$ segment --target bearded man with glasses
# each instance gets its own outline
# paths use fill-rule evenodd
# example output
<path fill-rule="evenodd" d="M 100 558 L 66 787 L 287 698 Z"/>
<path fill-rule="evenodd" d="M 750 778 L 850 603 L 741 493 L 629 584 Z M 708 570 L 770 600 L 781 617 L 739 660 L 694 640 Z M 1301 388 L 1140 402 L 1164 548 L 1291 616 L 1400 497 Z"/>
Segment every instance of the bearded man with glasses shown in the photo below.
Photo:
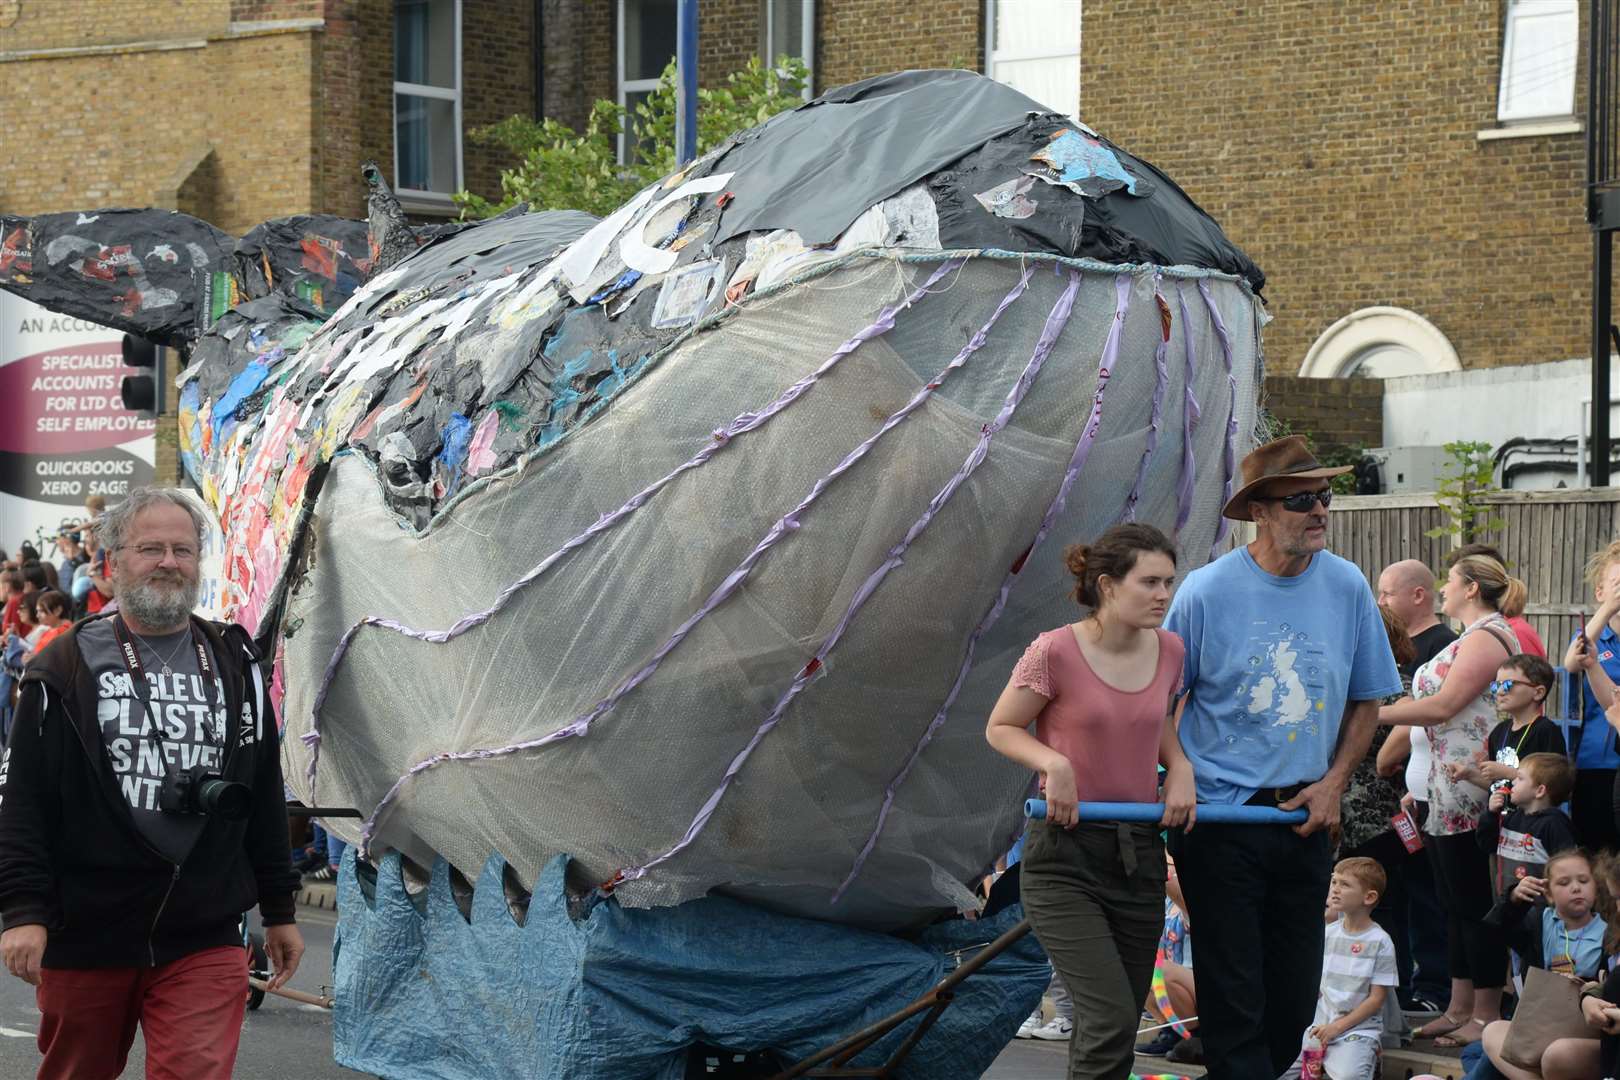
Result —
<path fill-rule="evenodd" d="M 0 954 L 11 973 L 38 987 L 40 1077 L 111 1078 L 121 1074 L 138 1024 L 144 1032 L 149 1075 L 225 1079 L 232 1073 L 248 986 L 239 917 L 257 904 L 277 988 L 294 973 L 304 947 L 293 918 L 298 876 L 292 871 L 277 729 L 256 647 L 243 627 L 194 617 L 200 586 L 199 555 L 205 520 L 197 504 L 177 489 L 141 488 L 97 519 L 117 609 L 79 622 L 27 669 L 0 776 Z"/>
<path fill-rule="evenodd" d="M 1381 699 L 1402 689 L 1380 612 L 1366 579 L 1355 565 L 1326 551 L 1331 478 L 1351 470 L 1319 465 L 1302 436 L 1291 436 L 1257 447 L 1242 463 L 1242 485 L 1225 506 L 1224 517 L 1256 524 L 1256 539 L 1189 574 L 1174 598 L 1165 626 L 1186 642 L 1179 737 L 1194 767 L 1200 802 L 1306 809 L 1309 817 L 1301 826 L 1200 824 L 1168 837 L 1192 923 L 1197 928 L 1200 1028 L 1211 1080 L 1248 1080 L 1278 1076 L 1296 1059 L 1316 1008 L 1324 945 L 1323 917 L 1342 794 L 1353 769 L 1369 750 Z"/>

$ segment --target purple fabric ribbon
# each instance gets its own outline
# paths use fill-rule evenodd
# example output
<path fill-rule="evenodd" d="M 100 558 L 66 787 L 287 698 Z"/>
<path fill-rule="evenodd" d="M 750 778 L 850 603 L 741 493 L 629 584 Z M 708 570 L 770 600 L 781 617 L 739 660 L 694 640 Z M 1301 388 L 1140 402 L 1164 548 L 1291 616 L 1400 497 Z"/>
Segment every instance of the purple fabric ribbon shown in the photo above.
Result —
<path fill-rule="evenodd" d="M 1233 365 L 1233 354 L 1228 333 L 1206 280 L 1200 279 L 1196 284 L 1203 298 L 1220 345 L 1229 383 L 1230 396 L 1223 464 L 1224 490 L 1223 503 L 1231 498 L 1233 490 L 1232 485 L 1236 467 L 1235 455 L 1238 432 L 1236 407 L 1237 387 Z M 1211 560 L 1219 557 L 1221 544 L 1230 525 L 1223 514 L 1219 519 L 1210 555 Z"/>
<path fill-rule="evenodd" d="M 896 313 L 912 304 L 966 260 L 954 259 L 941 264 L 921 285 L 901 302 L 882 311 L 873 323 L 848 340 L 815 370 L 794 383 L 762 410 L 741 414 L 724 427 L 715 431 L 710 440 L 697 454 L 632 496 L 620 508 L 604 515 L 501 591 L 489 608 L 463 616 L 447 630 L 420 630 L 382 616 L 366 616 L 347 629 L 326 665 L 312 705 L 310 730 L 299 737 L 312 753 L 306 774 L 313 794 L 321 737 L 319 726 L 324 704 L 337 670 L 361 628 L 371 624 L 412 638 L 440 645 L 491 619 L 521 590 L 545 574 L 565 556 L 616 525 L 684 473 L 702 466 L 736 437 L 759 428 L 810 389 L 822 377 L 865 342 L 893 328 Z"/>
<path fill-rule="evenodd" d="M 704 463 L 736 435 L 755 430 L 806 392 L 841 360 L 865 342 L 891 330 L 898 312 L 909 307 L 948 274 L 959 268 L 966 260 L 958 257 L 941 264 L 924 283 L 899 303 L 885 309 L 874 322 L 844 343 L 830 358 L 760 412 L 743 414 L 716 435 L 699 453 L 576 537 L 501 592 L 492 608 L 464 617 L 447 631 L 417 631 L 391 620 L 369 617 L 349 629 L 328 665 L 312 711 L 312 730 L 302 737 L 312 751 L 309 773 L 312 792 L 320 737 L 315 725 L 338 662 L 361 625 L 379 625 L 421 640 L 442 643 L 486 621 L 522 587 L 533 581 L 569 552 L 623 519 L 681 473 Z M 700 608 L 673 633 L 647 664 L 586 713 L 543 737 L 502 747 L 438 753 L 414 765 L 392 785 L 362 826 L 362 849 L 366 854 L 377 823 L 410 778 L 451 760 L 486 760 L 537 748 L 588 732 L 591 724 L 649 676 L 700 620 L 732 594 L 771 545 L 798 527 L 797 517 L 833 480 L 867 452 L 878 439 L 930 396 L 941 378 L 984 343 L 982 339 L 965 346 L 962 355 L 903 409 L 827 477 L 823 478 L 801 504 L 784 516 Z M 997 310 L 996 317 L 1025 288 L 1031 271 L 1026 270 L 1021 282 Z"/>
<path fill-rule="evenodd" d="M 1049 505 L 1028 551 L 1015 562 L 1004 578 L 988 611 L 968 637 L 959 670 L 947 695 L 899 771 L 887 785 L 875 825 L 853 862 L 847 875 L 830 900 L 837 904 L 859 875 L 881 835 L 898 792 L 926 748 L 943 725 L 963 687 L 974 660 L 978 643 L 1003 614 L 1011 589 L 1063 511 L 1072 486 L 1083 469 L 1100 428 L 1106 389 L 1121 352 L 1123 327 L 1129 304 L 1131 281 L 1129 274 L 1116 275 L 1116 312 L 1100 359 L 1092 407 L 1053 501 Z"/>
<path fill-rule="evenodd" d="M 842 617 L 766 716 L 745 746 L 733 758 L 716 789 L 707 797 L 678 843 L 646 863 L 620 872 L 614 882 L 640 879 L 654 867 L 677 855 L 697 839 L 755 748 L 773 730 L 796 697 L 823 671 L 826 658 L 832 653 L 858 612 L 892 570 L 903 564 L 906 551 L 986 458 L 992 441 L 1008 423 L 1034 381 L 1068 321 L 1081 279 L 1078 271 L 1069 270 L 1069 284 L 1050 313 L 1032 355 L 995 418 L 983 428 L 978 441 L 956 473 L 945 484 L 886 557 L 854 593 Z"/>
<path fill-rule="evenodd" d="M 1169 338 L 1169 309 L 1160 289 L 1162 274 L 1155 273 L 1153 281 L 1155 305 L 1161 318 L 1157 344 L 1155 350 L 1155 385 L 1151 402 L 1150 419 L 1144 448 L 1133 485 L 1128 495 L 1122 514 L 1122 520 L 1135 522 L 1136 509 L 1153 454 L 1157 447 L 1162 419 L 1163 407 L 1169 376 L 1167 361 Z"/>
<path fill-rule="evenodd" d="M 1176 287 L 1181 318 L 1184 347 L 1184 404 L 1182 469 L 1178 485 L 1178 509 L 1175 527 L 1177 534 L 1184 528 L 1191 516 L 1196 476 L 1196 462 L 1194 448 L 1194 434 L 1201 417 L 1201 410 L 1194 392 L 1196 346 L 1182 282 L 1177 282 Z"/>

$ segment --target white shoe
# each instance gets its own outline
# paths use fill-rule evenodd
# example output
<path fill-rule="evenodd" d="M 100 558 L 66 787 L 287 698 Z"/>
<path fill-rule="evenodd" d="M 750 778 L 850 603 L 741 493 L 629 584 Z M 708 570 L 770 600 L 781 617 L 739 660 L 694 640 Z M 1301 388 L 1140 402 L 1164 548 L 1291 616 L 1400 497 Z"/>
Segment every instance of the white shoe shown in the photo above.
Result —
<path fill-rule="evenodd" d="M 1014 1037 L 1024 1039 L 1030 1038 L 1035 1030 L 1043 1025 L 1043 1014 L 1038 1007 L 1021 1025 Z"/>
<path fill-rule="evenodd" d="M 1067 1040 L 1071 1038 L 1073 1029 L 1073 1023 L 1071 1019 L 1059 1016 L 1032 1031 L 1031 1038 L 1053 1041 Z"/>

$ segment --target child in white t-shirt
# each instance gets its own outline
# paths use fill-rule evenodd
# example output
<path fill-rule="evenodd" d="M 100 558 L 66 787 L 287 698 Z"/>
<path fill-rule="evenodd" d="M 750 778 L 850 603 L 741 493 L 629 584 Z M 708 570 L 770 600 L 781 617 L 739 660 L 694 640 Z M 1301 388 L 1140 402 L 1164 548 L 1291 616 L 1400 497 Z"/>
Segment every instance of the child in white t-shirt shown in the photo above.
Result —
<path fill-rule="evenodd" d="M 1306 1046 L 1314 1039 L 1324 1048 L 1323 1074 L 1331 1080 L 1371 1080 L 1377 1070 L 1386 996 L 1399 984 L 1394 943 L 1370 915 L 1386 885 L 1386 875 L 1380 863 L 1367 857 L 1341 860 L 1334 868 L 1328 900 L 1328 916 L 1338 915 L 1325 929 L 1323 967 L 1315 1018 L 1304 1039 Z M 1303 1048 L 1300 1056 L 1277 1080 L 1300 1080 L 1305 1054 Z"/>

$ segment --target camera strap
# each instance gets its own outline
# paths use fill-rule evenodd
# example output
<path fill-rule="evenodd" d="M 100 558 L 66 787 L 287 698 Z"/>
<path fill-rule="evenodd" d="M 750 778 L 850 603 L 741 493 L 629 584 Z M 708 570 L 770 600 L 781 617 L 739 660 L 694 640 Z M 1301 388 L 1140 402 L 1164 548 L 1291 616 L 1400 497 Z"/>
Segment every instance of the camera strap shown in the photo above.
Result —
<path fill-rule="evenodd" d="M 158 747 L 160 760 L 164 761 L 167 773 L 167 762 L 161 753 L 165 740 L 160 720 L 151 701 L 151 688 L 147 680 L 139 650 L 121 616 L 116 614 L 110 622 L 119 645 L 119 655 L 131 680 L 131 690 L 142 704 L 149 724 L 143 726 L 143 735 L 150 732 Z M 219 708 L 219 694 L 207 648 L 194 623 L 189 623 L 189 628 L 203 682 L 209 720 L 202 727 L 204 741 L 221 749 L 223 743 L 214 741 L 211 728 Z"/>

